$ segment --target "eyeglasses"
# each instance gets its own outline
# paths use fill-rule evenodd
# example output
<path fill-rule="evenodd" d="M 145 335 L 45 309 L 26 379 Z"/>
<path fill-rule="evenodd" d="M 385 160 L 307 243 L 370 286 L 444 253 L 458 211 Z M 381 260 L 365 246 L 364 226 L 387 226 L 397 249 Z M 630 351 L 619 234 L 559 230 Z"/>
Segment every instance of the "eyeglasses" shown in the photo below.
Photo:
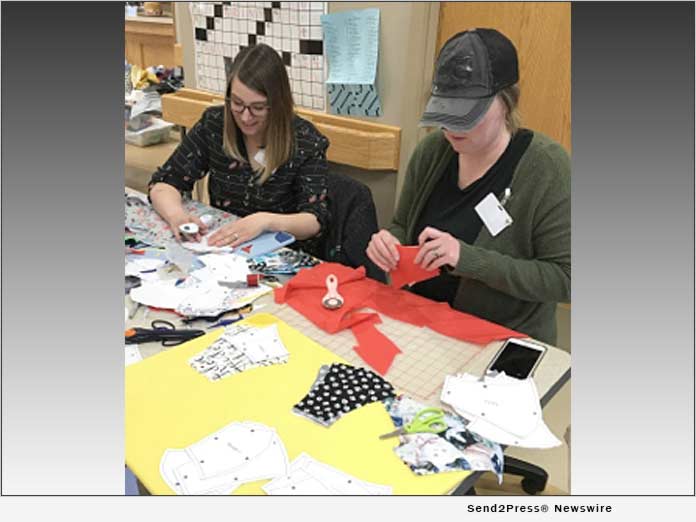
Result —
<path fill-rule="evenodd" d="M 263 103 L 253 103 L 248 105 L 236 99 L 231 97 L 227 97 L 226 100 L 230 105 L 232 111 L 239 114 L 243 114 L 246 109 L 248 109 L 251 115 L 255 117 L 263 116 L 267 113 L 271 106 Z"/>

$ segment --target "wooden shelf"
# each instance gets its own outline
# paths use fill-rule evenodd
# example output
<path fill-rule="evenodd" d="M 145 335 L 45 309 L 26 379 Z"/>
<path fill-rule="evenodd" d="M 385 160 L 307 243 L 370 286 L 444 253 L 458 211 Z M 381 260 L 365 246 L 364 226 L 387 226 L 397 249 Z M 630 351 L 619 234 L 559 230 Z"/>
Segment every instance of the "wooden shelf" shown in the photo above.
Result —
<path fill-rule="evenodd" d="M 173 25 L 174 21 L 173 18 L 164 16 L 162 17 L 136 16 L 126 16 L 125 18 L 126 22 L 137 22 L 152 23 L 168 25 Z"/>
<path fill-rule="evenodd" d="M 176 47 L 176 30 L 174 16 L 125 16 L 125 52 L 127 61 L 142 68 L 161 65 L 172 67 L 182 65 L 182 59 Z"/>
<path fill-rule="evenodd" d="M 297 114 L 311 122 L 329 139 L 330 145 L 327 154 L 327 159 L 333 162 L 352 166 L 367 170 L 399 170 L 400 127 L 373 123 L 300 108 L 296 108 Z M 204 110 L 213 105 L 224 104 L 224 97 L 217 94 L 191 89 L 182 89 L 175 93 L 164 95 L 162 99 L 163 118 L 167 121 L 191 128 L 200 118 Z"/>
<path fill-rule="evenodd" d="M 138 16 L 138 19 L 126 19 L 125 26 L 125 30 L 126 36 L 130 35 L 141 35 L 159 37 L 175 38 L 175 29 L 173 23 L 163 23 L 153 22 L 141 19 Z"/>

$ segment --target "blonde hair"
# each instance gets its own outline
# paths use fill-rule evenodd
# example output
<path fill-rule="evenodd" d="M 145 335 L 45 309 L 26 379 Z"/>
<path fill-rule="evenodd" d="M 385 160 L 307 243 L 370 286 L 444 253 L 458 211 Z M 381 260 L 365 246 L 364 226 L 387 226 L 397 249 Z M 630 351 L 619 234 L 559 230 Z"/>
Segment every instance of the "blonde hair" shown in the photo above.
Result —
<path fill-rule="evenodd" d="M 273 48 L 264 44 L 257 44 L 240 52 L 235 59 L 227 82 L 224 119 L 223 148 L 228 156 L 242 162 L 246 161 L 238 145 L 238 139 L 241 133 L 236 124 L 231 111 L 231 83 L 236 78 L 247 87 L 265 96 L 269 106 L 265 136 L 265 166 L 261 169 L 258 183 L 263 184 L 277 168 L 290 160 L 295 146 L 293 122 L 294 112 L 294 103 L 286 68 L 278 54 Z"/>
<path fill-rule="evenodd" d="M 501 90 L 498 94 L 506 109 L 505 114 L 507 129 L 513 136 L 521 126 L 521 117 L 518 109 L 518 105 L 520 94 L 520 90 L 518 84 L 514 84 Z"/>

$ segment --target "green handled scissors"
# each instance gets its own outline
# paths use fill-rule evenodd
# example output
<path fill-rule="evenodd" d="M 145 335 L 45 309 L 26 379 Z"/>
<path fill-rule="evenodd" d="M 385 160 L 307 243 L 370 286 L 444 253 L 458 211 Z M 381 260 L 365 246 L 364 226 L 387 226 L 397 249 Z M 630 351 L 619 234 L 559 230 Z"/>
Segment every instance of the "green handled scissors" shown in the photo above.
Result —
<path fill-rule="evenodd" d="M 445 421 L 444 410 L 437 408 L 427 408 L 418 412 L 415 416 L 412 421 L 405 425 L 394 431 L 380 436 L 379 439 L 385 439 L 405 434 L 420 433 L 441 433 L 447 429 L 447 425 Z"/>

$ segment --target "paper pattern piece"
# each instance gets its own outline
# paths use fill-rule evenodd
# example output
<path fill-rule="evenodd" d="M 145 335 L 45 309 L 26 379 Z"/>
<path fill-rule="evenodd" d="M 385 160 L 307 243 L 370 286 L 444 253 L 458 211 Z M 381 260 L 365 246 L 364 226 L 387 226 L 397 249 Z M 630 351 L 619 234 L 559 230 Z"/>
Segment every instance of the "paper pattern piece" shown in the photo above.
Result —
<path fill-rule="evenodd" d="M 468 430 L 464 419 L 446 412 L 445 419 L 448 428 L 445 432 L 438 434 L 425 433 L 407 434 L 400 436 L 400 445 L 393 450 L 416 475 L 425 475 L 453 471 L 467 470 L 492 471 L 497 475 L 499 483 L 502 482 L 503 464 L 503 451 L 499 444 L 490 441 Z M 411 421 L 426 406 L 406 396 L 385 400 L 385 407 L 397 429 Z"/>
<path fill-rule="evenodd" d="M 214 280 L 209 279 L 201 280 L 194 277 L 189 277 L 177 285 L 177 280 L 173 279 L 152 281 L 146 281 L 140 286 L 130 291 L 130 296 L 133 301 L 151 307 L 174 310 L 181 315 L 189 317 L 215 316 L 225 311 L 243 306 L 263 295 L 273 290 L 266 285 L 262 284 L 257 287 L 241 288 L 230 288 L 221 286 Z"/>
<path fill-rule="evenodd" d="M 242 484 L 259 480 L 280 477 L 287 474 L 288 460 L 285 447 L 274 429 L 259 423 L 246 421 L 232 423 L 215 432 L 184 449 L 167 449 L 160 460 L 160 474 L 172 490 L 178 495 L 209 495 L 230 494 Z"/>
<path fill-rule="evenodd" d="M 210 253 L 198 257 L 198 260 L 204 264 L 203 268 L 190 272 L 193 276 L 200 280 L 210 279 L 215 281 L 230 282 L 246 281 L 246 277 L 250 272 L 248 264 L 244 257 L 234 254 L 218 254 Z"/>
<path fill-rule="evenodd" d="M 159 269 L 163 267 L 167 264 L 167 260 L 156 257 L 147 257 L 143 255 L 127 255 L 125 261 L 125 276 L 130 276 L 139 278 L 142 281 L 155 281 L 161 279 Z"/>
<path fill-rule="evenodd" d="M 187 249 L 200 254 L 213 253 L 232 253 L 233 251 L 232 247 L 226 246 L 222 247 L 212 246 L 208 244 L 208 240 L 217 230 L 211 228 L 209 232 L 198 241 L 182 241 L 181 246 Z"/>
<path fill-rule="evenodd" d="M 327 14 L 321 17 L 329 71 L 327 86 L 331 114 L 367 116 L 381 116 L 382 112 L 378 91 L 375 84 L 379 51 L 379 33 L 380 11 L 375 8 Z"/>
<path fill-rule="evenodd" d="M 289 354 L 281 339 L 276 325 L 262 328 L 258 328 L 247 325 L 232 325 L 227 328 L 221 337 L 210 346 L 189 360 L 191 367 L 212 381 L 245 371 L 253 368 L 286 363 L 289 358 Z"/>
<path fill-rule="evenodd" d="M 428 271 L 423 269 L 420 265 L 413 263 L 421 247 L 417 246 L 408 246 L 396 245 L 399 255 L 399 260 L 396 269 L 390 272 L 391 286 L 398 288 L 409 285 L 435 277 L 439 275 L 439 270 L 432 270 Z"/>
<path fill-rule="evenodd" d="M 169 280 L 145 281 L 138 287 L 131 289 L 130 296 L 133 301 L 143 305 L 157 308 L 170 309 L 175 309 L 179 304 L 186 294 L 185 290 L 177 287 L 175 279 L 167 279 Z"/>
<path fill-rule="evenodd" d="M 380 485 L 364 481 L 317 460 L 305 453 L 301 453 L 289 466 L 287 474 L 266 484 L 262 488 L 268 495 L 392 495 L 392 486 Z"/>
<path fill-rule="evenodd" d="M 330 426 L 343 416 L 360 407 L 373 402 L 382 401 L 395 395 L 392 385 L 370 370 L 339 363 L 321 366 L 316 380 L 307 395 L 292 408 L 294 412 L 326 427 Z"/>
<path fill-rule="evenodd" d="M 138 345 L 134 344 L 130 345 L 125 345 L 125 366 L 130 366 L 128 365 L 134 364 L 142 360 L 142 356 L 139 350 Z"/>
<path fill-rule="evenodd" d="M 469 421 L 467 429 L 498 443 L 522 447 L 539 448 L 555 447 L 561 444 L 544 423 L 536 387 L 532 379 L 516 379 L 500 373 L 486 375 L 481 379 L 469 374 L 462 374 L 454 376 L 447 376 L 442 390 L 441 401 L 449 405 L 460 415 Z"/>

